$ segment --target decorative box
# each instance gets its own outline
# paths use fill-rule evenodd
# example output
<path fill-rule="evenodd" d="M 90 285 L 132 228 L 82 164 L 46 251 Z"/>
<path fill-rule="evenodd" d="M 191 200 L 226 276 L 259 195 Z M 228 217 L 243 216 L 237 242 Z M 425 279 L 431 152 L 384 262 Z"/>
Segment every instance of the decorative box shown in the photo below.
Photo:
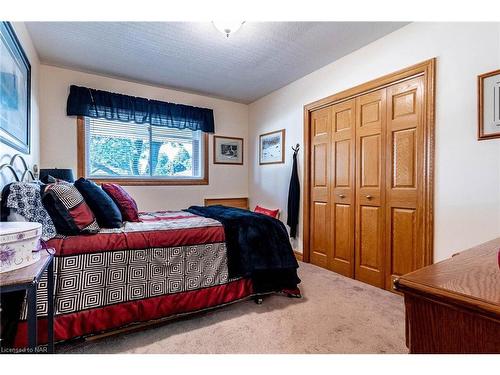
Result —
<path fill-rule="evenodd" d="M 40 259 L 40 253 L 39 251 L 40 245 L 39 241 L 42 233 L 42 225 L 38 223 L 26 222 L 0 222 L 0 273 L 10 271 L 30 265 L 34 263 Z"/>

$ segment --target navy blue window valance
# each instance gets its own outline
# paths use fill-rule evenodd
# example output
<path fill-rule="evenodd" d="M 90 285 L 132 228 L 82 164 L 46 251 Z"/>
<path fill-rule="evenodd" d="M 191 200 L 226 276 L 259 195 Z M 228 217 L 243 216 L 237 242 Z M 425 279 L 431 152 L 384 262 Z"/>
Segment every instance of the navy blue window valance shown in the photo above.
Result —
<path fill-rule="evenodd" d="M 147 99 L 71 85 L 67 103 L 67 116 L 85 116 L 95 118 L 103 118 L 109 120 L 116 120 L 124 122 L 134 122 L 139 124 L 148 123 L 152 125 L 183 129 L 190 129 L 194 131 L 200 130 L 204 132 L 214 133 L 214 118 L 212 109 L 202 108 Z"/>

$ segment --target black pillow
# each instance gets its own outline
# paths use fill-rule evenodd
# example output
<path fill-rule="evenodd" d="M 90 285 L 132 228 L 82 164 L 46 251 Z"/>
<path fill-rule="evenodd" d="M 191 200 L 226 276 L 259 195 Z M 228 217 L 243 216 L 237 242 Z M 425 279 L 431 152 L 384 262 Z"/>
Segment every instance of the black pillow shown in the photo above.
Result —
<path fill-rule="evenodd" d="M 120 228 L 122 225 L 122 216 L 118 207 L 105 191 L 104 191 L 97 185 L 93 182 L 84 178 L 79 178 L 74 184 L 74 185 L 82 195 L 95 216 L 100 227 L 107 228 Z"/>
<path fill-rule="evenodd" d="M 50 175 L 46 175 L 40 179 L 41 182 L 45 184 L 56 183 L 58 182 L 56 178 Z"/>
<path fill-rule="evenodd" d="M 78 235 L 82 233 L 97 233 L 100 229 L 94 214 L 84 199 L 82 195 L 73 184 L 67 183 L 57 183 L 46 185 L 42 187 L 43 193 L 42 198 L 42 202 L 52 221 L 56 229 L 57 233 L 65 235 Z"/>
<path fill-rule="evenodd" d="M 10 193 L 10 188 L 12 184 L 13 183 L 8 183 L 10 184 L 5 185 L 3 189 L 2 189 L 0 201 L 0 221 L 4 222 L 8 220 L 7 219 L 10 213 L 10 208 L 7 207 L 7 200 Z"/>

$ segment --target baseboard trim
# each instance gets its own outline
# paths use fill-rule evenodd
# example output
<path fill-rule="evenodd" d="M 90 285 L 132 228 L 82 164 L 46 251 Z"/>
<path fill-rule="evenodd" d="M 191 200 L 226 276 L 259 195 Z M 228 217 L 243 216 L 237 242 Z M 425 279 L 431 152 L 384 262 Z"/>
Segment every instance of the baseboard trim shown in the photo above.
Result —
<path fill-rule="evenodd" d="M 294 252 L 295 256 L 298 261 L 303 261 L 303 254 L 294 250 Z"/>

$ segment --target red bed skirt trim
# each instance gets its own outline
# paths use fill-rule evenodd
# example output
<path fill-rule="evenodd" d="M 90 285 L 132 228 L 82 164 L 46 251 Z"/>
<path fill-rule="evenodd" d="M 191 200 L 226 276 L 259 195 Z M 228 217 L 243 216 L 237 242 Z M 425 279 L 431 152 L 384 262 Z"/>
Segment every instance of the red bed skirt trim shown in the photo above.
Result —
<path fill-rule="evenodd" d="M 63 341 L 87 335 L 99 333 L 119 328 L 135 322 L 143 322 L 201 310 L 232 302 L 250 296 L 253 292 L 251 279 L 240 279 L 230 283 L 206 288 L 134 301 L 63 315 L 55 316 L 54 333 L 55 341 Z M 27 321 L 19 322 L 15 343 L 15 347 L 27 347 Z M 40 318 L 38 322 L 38 343 L 42 344 L 47 342 L 47 318 Z"/>

